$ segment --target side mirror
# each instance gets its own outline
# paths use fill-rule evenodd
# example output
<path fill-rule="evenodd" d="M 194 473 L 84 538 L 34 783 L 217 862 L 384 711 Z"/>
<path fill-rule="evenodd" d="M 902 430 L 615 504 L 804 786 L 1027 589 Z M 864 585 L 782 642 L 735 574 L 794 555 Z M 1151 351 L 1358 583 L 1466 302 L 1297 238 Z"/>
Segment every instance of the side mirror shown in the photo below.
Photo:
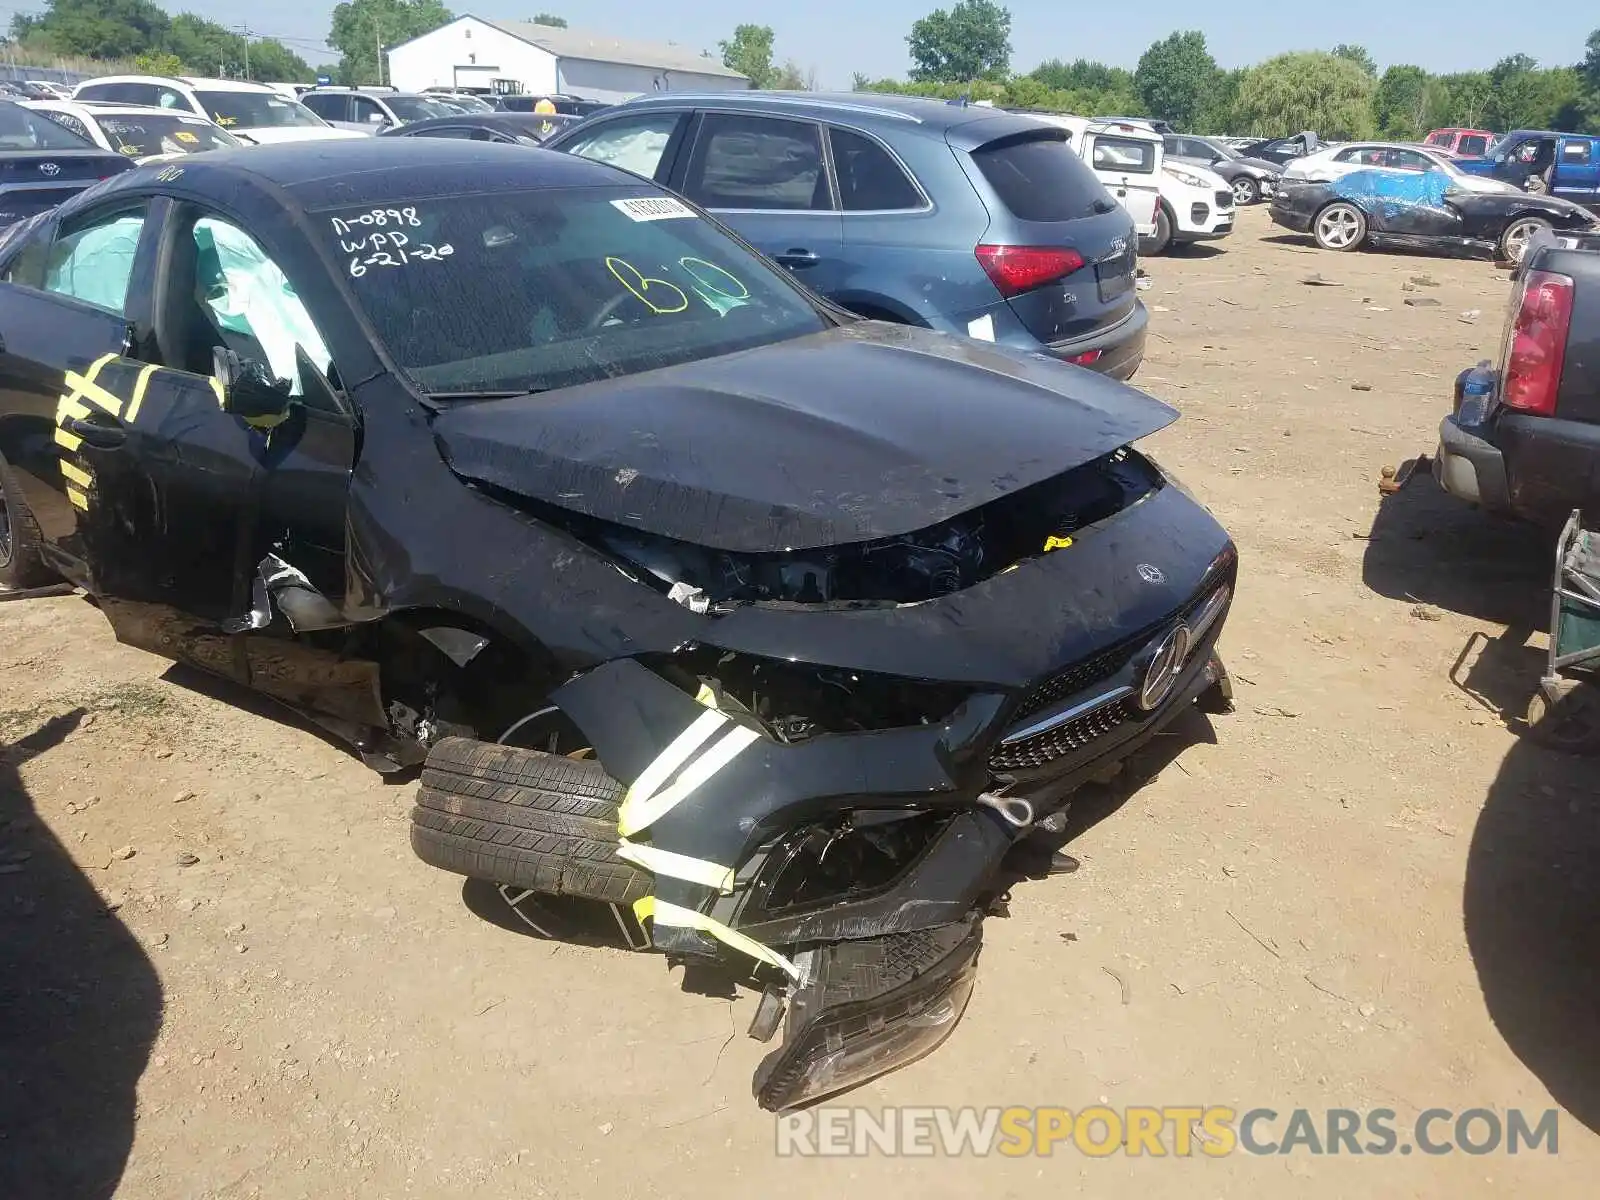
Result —
<path fill-rule="evenodd" d="M 287 417 L 291 401 L 289 383 L 273 378 L 265 366 L 254 360 L 242 360 L 236 352 L 219 346 L 214 351 L 214 376 L 222 385 L 222 410 L 260 427 L 272 427 Z"/>

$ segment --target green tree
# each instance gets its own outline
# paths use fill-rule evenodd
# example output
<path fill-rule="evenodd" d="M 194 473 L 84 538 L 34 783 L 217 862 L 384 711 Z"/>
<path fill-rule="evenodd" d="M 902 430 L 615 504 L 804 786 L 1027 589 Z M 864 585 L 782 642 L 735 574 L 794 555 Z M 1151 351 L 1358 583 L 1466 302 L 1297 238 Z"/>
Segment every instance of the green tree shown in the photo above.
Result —
<path fill-rule="evenodd" d="M 1376 79 L 1378 75 L 1377 65 L 1370 52 L 1364 46 L 1347 43 L 1341 43 L 1332 49 L 1331 54 L 1335 57 L 1354 62 L 1370 77 Z"/>
<path fill-rule="evenodd" d="M 1217 135 L 1233 133 L 1240 125 L 1236 115 L 1238 95 L 1243 80 L 1248 70 L 1244 68 L 1229 70 L 1220 70 L 1214 75 L 1212 85 L 1204 97 L 1196 124 L 1197 131 Z"/>
<path fill-rule="evenodd" d="M 307 82 L 315 77 L 315 72 L 304 59 L 273 39 L 252 39 L 246 53 L 245 39 L 237 33 L 213 21 L 184 12 L 172 19 L 164 44 L 164 50 L 180 61 L 184 70 L 180 73 L 215 75 L 220 71 L 225 75 L 280 82 Z"/>
<path fill-rule="evenodd" d="M 545 12 L 539 12 L 529 19 L 530 23 L 555 28 L 568 28 L 568 21 L 563 17 Z"/>
<path fill-rule="evenodd" d="M 137 71 L 142 74 L 171 77 L 184 74 L 184 64 L 177 55 L 167 51 L 148 51 L 135 56 L 133 65 Z"/>
<path fill-rule="evenodd" d="M 388 47 L 413 39 L 450 22 L 455 16 L 438 0 L 347 0 L 333 8 L 328 44 L 341 53 L 339 77 L 352 83 L 377 83 L 386 81 L 386 70 L 379 57 L 379 46 Z"/>
<path fill-rule="evenodd" d="M 1488 73 L 1489 93 L 1485 109 L 1485 118 L 1493 128 L 1508 130 L 1519 128 L 1548 128 L 1558 123 L 1558 117 L 1574 115 L 1584 97 L 1584 76 L 1581 68 L 1539 69 L 1535 60 L 1526 55 L 1518 54 L 1500 60 Z"/>
<path fill-rule="evenodd" d="M 736 27 L 732 38 L 719 43 L 723 64 L 747 76 L 753 89 L 772 88 L 776 73 L 773 63 L 774 30 L 769 26 L 742 23 Z"/>
<path fill-rule="evenodd" d="M 1386 135 L 1407 140 L 1417 140 L 1428 131 L 1421 126 L 1426 122 L 1429 92 L 1433 82 L 1428 72 L 1415 65 L 1396 65 L 1388 68 L 1379 81 L 1374 97 L 1374 114 L 1379 131 Z"/>
<path fill-rule="evenodd" d="M 1134 78 L 1138 93 L 1151 113 L 1182 129 L 1192 128 L 1201 111 L 1203 99 L 1212 88 L 1218 68 L 1206 46 L 1204 34 L 1198 31 L 1176 32 L 1150 46 L 1140 59 Z"/>
<path fill-rule="evenodd" d="M 950 10 L 937 10 L 914 23 L 907 41 L 912 64 L 911 79 L 920 82 L 964 82 L 974 80 L 1003 80 L 1009 74 L 1011 13 L 991 0 L 958 0 Z"/>
<path fill-rule="evenodd" d="M 1281 54 L 1249 70 L 1240 85 L 1236 115 L 1248 131 L 1277 134 L 1287 131 L 1314 130 L 1327 139 L 1357 139 L 1370 136 L 1374 129 L 1373 100 L 1376 84 L 1357 64 L 1323 52 Z"/>
<path fill-rule="evenodd" d="M 1449 104 L 1443 124 L 1469 128 L 1480 128 L 1484 121 L 1492 89 L 1486 72 L 1463 72 L 1440 77 L 1439 82 L 1448 92 Z"/>
<path fill-rule="evenodd" d="M 12 22 L 13 36 L 42 42 L 56 53 L 91 58 L 128 58 L 160 49 L 169 25 L 168 14 L 151 0 L 47 0 L 46 12 L 36 16 L 19 15 Z"/>
<path fill-rule="evenodd" d="M 861 72 L 854 72 L 852 76 L 851 89 L 852 92 L 862 92 L 871 90 L 871 80 L 867 75 Z"/>
<path fill-rule="evenodd" d="M 795 60 L 791 59 L 786 61 L 774 71 L 770 87 L 777 90 L 800 91 L 816 89 L 815 71 L 805 71 Z"/>
<path fill-rule="evenodd" d="M 1080 58 L 1068 65 L 1059 59 L 1046 60 L 1029 73 L 1029 77 L 1038 81 L 1055 91 L 1129 92 L 1135 91 L 1133 73 L 1124 68 L 1110 66 L 1100 62 Z"/>

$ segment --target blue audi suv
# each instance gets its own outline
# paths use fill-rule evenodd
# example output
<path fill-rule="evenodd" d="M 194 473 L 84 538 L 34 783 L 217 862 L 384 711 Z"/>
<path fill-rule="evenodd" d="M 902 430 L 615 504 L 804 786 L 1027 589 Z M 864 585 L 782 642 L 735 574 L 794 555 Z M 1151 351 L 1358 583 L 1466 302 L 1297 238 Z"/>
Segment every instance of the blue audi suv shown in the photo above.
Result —
<path fill-rule="evenodd" d="M 625 168 L 665 185 L 707 210 L 824 297 L 860 315 L 1023 347 L 1126 380 L 1142 360 L 1148 317 L 1135 288 L 1137 240 L 1131 219 L 1072 150 L 1064 131 L 1029 117 L 980 106 L 887 95 L 739 92 L 658 94 L 610 108 L 550 138 L 545 145 Z"/>

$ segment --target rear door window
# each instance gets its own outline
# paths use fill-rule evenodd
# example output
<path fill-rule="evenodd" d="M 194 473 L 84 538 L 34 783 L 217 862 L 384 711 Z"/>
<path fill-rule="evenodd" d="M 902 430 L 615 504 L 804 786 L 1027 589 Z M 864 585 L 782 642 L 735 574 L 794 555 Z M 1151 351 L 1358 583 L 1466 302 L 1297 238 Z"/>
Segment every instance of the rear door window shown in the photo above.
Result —
<path fill-rule="evenodd" d="M 1563 163 L 1586 164 L 1591 161 L 1591 140 L 1586 139 L 1567 139 L 1562 142 L 1562 159 Z"/>
<path fill-rule="evenodd" d="M 309 93 L 302 97 L 302 103 L 318 116 L 327 121 L 346 121 L 350 119 L 348 115 L 348 97 L 341 94 Z"/>
<path fill-rule="evenodd" d="M 685 179 L 685 193 L 706 208 L 785 211 L 830 210 L 833 206 L 823 161 L 820 126 L 807 122 L 757 116 L 714 113 L 705 115 Z"/>
<path fill-rule="evenodd" d="M 1489 139 L 1482 135 L 1467 135 L 1460 139 L 1456 152 L 1463 156 L 1480 157 L 1486 154 L 1488 147 Z"/>
<path fill-rule="evenodd" d="M 860 133 L 830 126 L 829 135 L 842 206 L 845 211 L 887 211 L 920 209 L 926 203 L 919 190 L 893 156 L 878 142 Z"/>
<path fill-rule="evenodd" d="M 1125 139 L 1103 134 L 1096 137 L 1093 152 L 1093 164 L 1096 169 L 1124 173 L 1150 174 L 1155 171 L 1156 149 L 1155 143 L 1131 139 Z"/>
<path fill-rule="evenodd" d="M 621 168 L 649 178 L 655 178 L 682 116 L 680 112 L 654 112 L 646 115 L 609 121 L 563 146 L 566 151 L 596 161 Z"/>
<path fill-rule="evenodd" d="M 987 143 L 970 153 L 973 161 L 1009 211 L 1021 221 L 1054 221 L 1073 220 L 1114 210 L 1114 202 L 1088 167 L 1074 154 L 1058 131 L 1032 131 Z"/>

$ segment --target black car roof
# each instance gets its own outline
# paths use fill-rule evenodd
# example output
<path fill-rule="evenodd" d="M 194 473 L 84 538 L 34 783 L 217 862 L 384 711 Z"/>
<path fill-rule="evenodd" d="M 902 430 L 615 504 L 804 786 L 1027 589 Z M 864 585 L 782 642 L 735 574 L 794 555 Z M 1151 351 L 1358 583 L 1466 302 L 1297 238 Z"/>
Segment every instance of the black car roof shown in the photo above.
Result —
<path fill-rule="evenodd" d="M 411 135 L 428 129 L 452 127 L 482 127 L 513 134 L 540 130 L 543 125 L 553 121 L 563 129 L 576 122 L 576 118 L 569 114 L 494 111 L 486 112 L 473 111 L 414 121 L 382 135 L 388 137 Z"/>
<path fill-rule="evenodd" d="M 243 190 L 288 192 L 303 209 L 385 202 L 471 191 L 630 185 L 647 187 L 635 175 L 575 156 L 525 147 L 451 139 L 374 137 L 292 143 L 216 151 L 190 156 L 179 162 L 154 163 L 127 173 L 120 182 L 125 189 L 163 178 L 175 189 L 204 195 L 231 196 Z"/>

